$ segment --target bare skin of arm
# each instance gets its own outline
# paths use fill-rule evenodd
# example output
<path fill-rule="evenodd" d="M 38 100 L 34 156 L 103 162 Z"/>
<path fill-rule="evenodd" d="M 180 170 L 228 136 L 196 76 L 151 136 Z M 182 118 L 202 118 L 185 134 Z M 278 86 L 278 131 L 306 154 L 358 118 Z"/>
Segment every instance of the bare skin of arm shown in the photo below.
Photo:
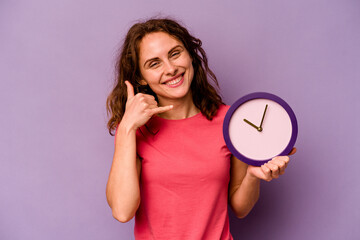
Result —
<path fill-rule="evenodd" d="M 290 160 L 288 156 L 279 156 L 274 158 L 270 161 L 264 164 L 260 167 L 252 166 L 242 162 L 235 157 L 233 155 L 231 158 L 231 168 L 229 190 L 229 202 L 232 209 L 238 218 L 243 218 L 247 216 L 254 206 L 259 199 L 260 191 L 260 180 L 264 180 L 269 182 L 273 179 L 277 178 L 284 173 L 287 166 Z M 296 153 L 296 148 L 293 148 L 289 155 Z"/>
<path fill-rule="evenodd" d="M 155 114 L 161 113 L 172 109 L 172 106 L 158 107 L 157 103 L 152 95 L 143 94 L 139 93 L 135 95 L 133 87 L 128 81 L 126 81 L 128 97 L 127 96 L 126 109 L 124 115 L 117 129 L 114 156 L 106 188 L 106 195 L 108 203 L 112 210 L 113 217 L 121 222 L 127 222 L 133 218 L 140 204 L 140 187 L 141 163 L 136 154 L 136 130 L 143 125 Z"/>
<path fill-rule="evenodd" d="M 140 189 L 139 184 L 141 168 L 141 164 L 140 160 L 136 155 L 136 131 L 127 129 L 125 126 L 120 123 L 116 135 L 115 151 L 107 185 L 106 190 L 107 201 L 112 210 L 113 217 L 121 222 L 126 222 L 132 219 L 136 212 L 140 204 Z"/>

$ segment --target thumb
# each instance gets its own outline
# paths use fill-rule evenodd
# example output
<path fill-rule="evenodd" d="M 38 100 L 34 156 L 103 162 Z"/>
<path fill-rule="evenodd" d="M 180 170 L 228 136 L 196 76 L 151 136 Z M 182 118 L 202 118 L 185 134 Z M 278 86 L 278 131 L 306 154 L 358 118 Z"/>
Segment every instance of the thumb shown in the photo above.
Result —
<path fill-rule="evenodd" d="M 134 97 L 134 89 L 132 85 L 129 81 L 126 80 L 125 83 L 127 87 L 127 98 L 128 100 L 133 97 Z"/>
<path fill-rule="evenodd" d="M 297 149 L 295 148 L 293 148 L 288 155 L 292 155 L 296 153 Z"/>

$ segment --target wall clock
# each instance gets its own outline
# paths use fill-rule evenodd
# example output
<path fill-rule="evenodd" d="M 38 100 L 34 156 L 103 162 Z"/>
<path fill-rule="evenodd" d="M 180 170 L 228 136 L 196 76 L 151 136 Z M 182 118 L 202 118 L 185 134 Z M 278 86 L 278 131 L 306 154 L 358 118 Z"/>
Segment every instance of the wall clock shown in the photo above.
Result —
<path fill-rule="evenodd" d="M 276 156 L 289 154 L 295 144 L 298 132 L 298 126 L 296 117 L 293 111 L 285 101 L 276 95 L 264 92 L 255 92 L 247 95 L 239 99 L 231 105 L 225 116 L 223 126 L 223 134 L 225 142 L 232 154 L 241 161 L 254 166 L 260 166 L 269 161 Z"/>

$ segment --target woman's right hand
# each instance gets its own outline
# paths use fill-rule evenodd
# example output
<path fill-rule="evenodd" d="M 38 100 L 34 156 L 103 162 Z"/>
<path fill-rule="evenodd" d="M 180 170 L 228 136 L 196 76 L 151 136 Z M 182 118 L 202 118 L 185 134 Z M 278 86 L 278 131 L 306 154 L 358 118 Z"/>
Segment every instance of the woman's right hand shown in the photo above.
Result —
<path fill-rule="evenodd" d="M 123 115 L 122 123 L 136 131 L 140 127 L 144 125 L 153 115 L 171 110 L 174 106 L 172 105 L 160 107 L 159 108 L 154 96 L 148 94 L 138 93 L 134 96 L 134 89 L 132 85 L 129 81 L 125 81 L 127 88 L 127 99 L 124 116 Z"/>

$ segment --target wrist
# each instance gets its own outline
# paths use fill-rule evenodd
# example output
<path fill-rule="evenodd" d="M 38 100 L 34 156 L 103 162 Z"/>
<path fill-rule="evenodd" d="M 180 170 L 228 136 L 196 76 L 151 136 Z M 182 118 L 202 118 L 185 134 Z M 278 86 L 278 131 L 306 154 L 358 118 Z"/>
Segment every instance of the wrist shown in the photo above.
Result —
<path fill-rule="evenodd" d="M 245 176 L 245 180 L 246 179 L 251 182 L 255 182 L 260 181 L 260 179 L 252 174 L 248 171 L 247 172 Z"/>
<path fill-rule="evenodd" d="M 127 134 L 130 134 L 137 131 L 137 127 L 133 124 L 129 122 L 126 121 L 126 119 L 122 119 L 120 123 L 119 124 L 118 128 L 120 128 L 117 130 Z"/>

